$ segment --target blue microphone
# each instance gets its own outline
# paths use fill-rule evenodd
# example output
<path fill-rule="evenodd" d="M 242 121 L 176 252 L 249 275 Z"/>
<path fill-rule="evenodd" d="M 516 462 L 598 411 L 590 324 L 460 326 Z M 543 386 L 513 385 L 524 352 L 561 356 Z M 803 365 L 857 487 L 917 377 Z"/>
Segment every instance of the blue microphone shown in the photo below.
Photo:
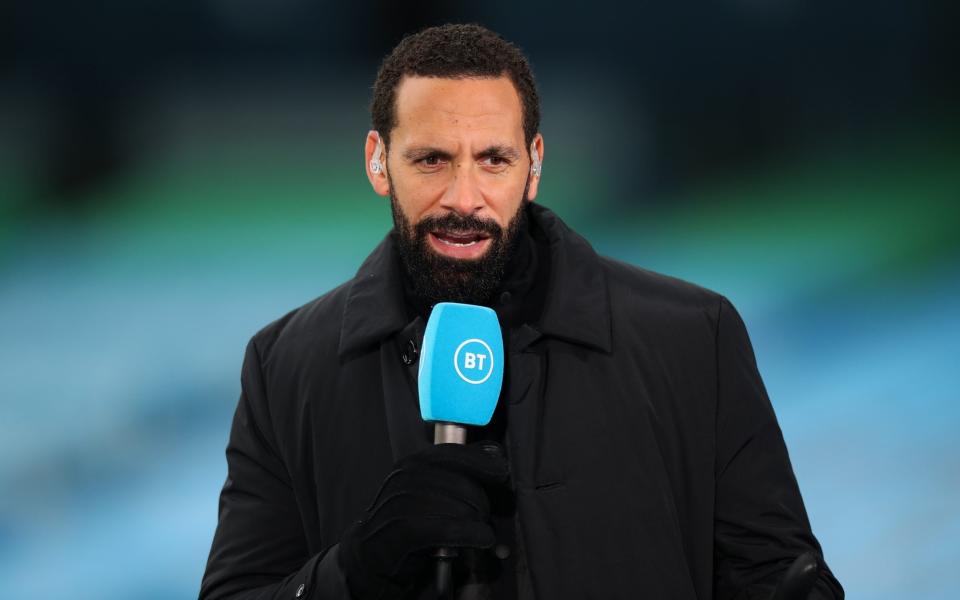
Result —
<path fill-rule="evenodd" d="M 503 380 L 504 358 L 502 335 L 496 313 L 489 308 L 459 303 L 437 303 L 429 317 L 422 344 L 418 377 L 419 397 L 422 419 L 435 423 L 435 443 L 465 443 L 466 431 L 465 425 L 483 426 L 489 423 L 497 404 Z"/>
<path fill-rule="evenodd" d="M 489 308 L 473 305 L 454 303 L 438 303 L 433 309 L 427 323 L 421 350 L 418 379 L 420 409 L 423 420 L 435 423 L 434 444 L 451 443 L 466 444 L 466 425 L 484 426 L 492 419 L 501 390 L 504 366 L 503 341 L 497 314 Z M 451 598 L 452 567 L 451 561 L 457 554 L 455 549 L 439 548 L 434 555 L 438 558 L 436 584 L 440 599 Z"/>

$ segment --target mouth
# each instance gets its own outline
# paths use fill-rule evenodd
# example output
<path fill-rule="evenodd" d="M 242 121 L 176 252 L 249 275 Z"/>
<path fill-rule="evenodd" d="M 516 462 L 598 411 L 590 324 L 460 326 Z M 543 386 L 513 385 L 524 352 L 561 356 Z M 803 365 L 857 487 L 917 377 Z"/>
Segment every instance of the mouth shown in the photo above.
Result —
<path fill-rule="evenodd" d="M 455 258 L 469 259 L 481 256 L 486 250 L 490 243 L 490 234 L 480 231 L 439 229 L 430 232 L 428 236 L 431 246 L 438 252 L 443 255 Z"/>

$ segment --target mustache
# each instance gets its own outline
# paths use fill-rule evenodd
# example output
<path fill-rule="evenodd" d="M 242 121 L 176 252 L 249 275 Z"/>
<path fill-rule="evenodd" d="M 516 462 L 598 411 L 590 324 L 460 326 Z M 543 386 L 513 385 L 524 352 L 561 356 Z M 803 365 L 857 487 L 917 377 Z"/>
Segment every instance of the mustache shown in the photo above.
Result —
<path fill-rule="evenodd" d="M 494 220 L 485 220 L 475 216 L 464 216 L 451 212 L 441 216 L 432 216 L 424 217 L 415 227 L 416 237 L 425 237 L 430 231 L 441 230 L 455 232 L 480 232 L 485 233 L 496 239 L 503 235 L 503 230 Z"/>

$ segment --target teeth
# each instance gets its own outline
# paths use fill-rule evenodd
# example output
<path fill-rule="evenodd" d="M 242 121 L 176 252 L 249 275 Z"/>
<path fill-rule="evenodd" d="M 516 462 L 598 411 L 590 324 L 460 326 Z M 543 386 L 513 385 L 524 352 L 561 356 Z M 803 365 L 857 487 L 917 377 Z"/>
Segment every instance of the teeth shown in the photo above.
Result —
<path fill-rule="evenodd" d="M 461 247 L 465 247 L 475 245 L 480 240 L 476 240 L 464 243 L 461 243 L 449 241 L 443 238 L 437 238 L 438 240 L 447 245 Z"/>

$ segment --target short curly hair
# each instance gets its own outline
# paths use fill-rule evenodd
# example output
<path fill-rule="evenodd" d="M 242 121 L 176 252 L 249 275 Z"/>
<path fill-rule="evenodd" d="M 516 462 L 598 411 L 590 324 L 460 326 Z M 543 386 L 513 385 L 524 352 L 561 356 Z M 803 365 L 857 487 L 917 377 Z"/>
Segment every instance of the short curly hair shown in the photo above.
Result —
<path fill-rule="evenodd" d="M 456 79 L 474 77 L 478 78 L 508 76 L 516 88 L 522 104 L 522 121 L 526 143 L 530 144 L 540 127 L 540 103 L 533 75 L 528 60 L 519 48 L 488 29 L 476 24 L 447 24 L 428 28 L 404 38 L 382 62 L 374 84 L 371 106 L 372 125 L 388 144 L 392 129 L 397 125 L 395 106 L 397 86 L 405 75 Z"/>

